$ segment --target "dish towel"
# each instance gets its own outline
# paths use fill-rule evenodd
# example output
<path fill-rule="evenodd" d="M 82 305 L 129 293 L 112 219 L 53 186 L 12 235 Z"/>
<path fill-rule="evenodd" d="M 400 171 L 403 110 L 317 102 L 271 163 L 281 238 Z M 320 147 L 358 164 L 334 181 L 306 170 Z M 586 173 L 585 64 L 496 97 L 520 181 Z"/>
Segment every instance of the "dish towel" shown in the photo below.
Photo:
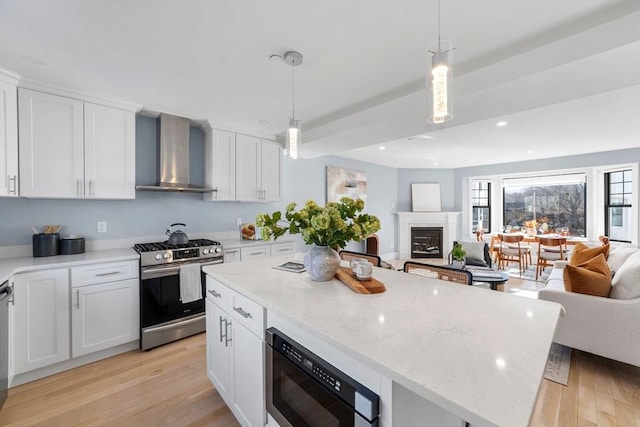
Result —
<path fill-rule="evenodd" d="M 180 297 L 183 304 L 184 304 L 199 300 L 203 298 L 201 284 L 201 273 L 200 264 L 196 263 L 181 265 L 180 272 Z"/>

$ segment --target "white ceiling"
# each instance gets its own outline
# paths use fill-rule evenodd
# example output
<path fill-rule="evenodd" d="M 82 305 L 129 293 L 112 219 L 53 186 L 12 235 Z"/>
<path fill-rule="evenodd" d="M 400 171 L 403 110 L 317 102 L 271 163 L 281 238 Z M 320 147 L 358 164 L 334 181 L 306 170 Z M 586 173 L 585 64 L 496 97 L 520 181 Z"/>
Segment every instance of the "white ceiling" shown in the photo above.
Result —
<path fill-rule="evenodd" d="M 334 154 L 395 167 L 451 168 L 637 147 L 640 143 L 640 0 L 441 0 L 442 37 L 454 41 L 454 119 L 438 128 L 426 123 L 428 45 L 437 38 L 437 3 L 433 1 L 313 1 L 214 1 L 0 0 L 0 67 L 19 73 L 22 78 L 139 105 L 148 112 L 166 112 L 209 122 L 215 127 L 270 137 L 282 135 L 291 113 L 291 67 L 269 61 L 269 55 L 296 49 L 304 55 L 304 63 L 295 69 L 296 117 L 303 120 L 302 157 Z M 499 119 L 510 123 L 501 129 L 494 126 Z M 419 135 L 430 135 L 432 139 L 407 139 Z"/>

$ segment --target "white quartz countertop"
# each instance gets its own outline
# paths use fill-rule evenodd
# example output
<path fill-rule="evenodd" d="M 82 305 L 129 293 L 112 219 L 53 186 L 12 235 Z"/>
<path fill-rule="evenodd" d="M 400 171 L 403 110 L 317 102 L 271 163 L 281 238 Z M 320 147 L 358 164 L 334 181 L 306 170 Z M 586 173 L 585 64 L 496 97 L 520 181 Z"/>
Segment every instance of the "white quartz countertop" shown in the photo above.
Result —
<path fill-rule="evenodd" d="M 100 262 L 106 262 L 139 259 L 139 254 L 131 248 L 103 250 L 86 252 L 82 254 L 66 255 L 61 255 L 46 257 L 28 257 L 6 258 L 0 259 L 0 283 L 9 279 L 12 275 L 25 272 L 52 268 L 67 267 Z"/>
<path fill-rule="evenodd" d="M 464 286 L 390 270 L 374 268 L 374 277 L 385 284 L 387 292 L 374 295 L 356 294 L 336 279 L 329 282 L 313 282 L 305 272 L 300 274 L 277 270 L 271 267 L 292 260 L 291 255 L 204 267 L 206 273 L 272 311 L 293 321 L 304 329 L 426 399 L 476 425 L 515 427 L 529 425 L 561 307 L 557 304 L 469 286 Z"/>

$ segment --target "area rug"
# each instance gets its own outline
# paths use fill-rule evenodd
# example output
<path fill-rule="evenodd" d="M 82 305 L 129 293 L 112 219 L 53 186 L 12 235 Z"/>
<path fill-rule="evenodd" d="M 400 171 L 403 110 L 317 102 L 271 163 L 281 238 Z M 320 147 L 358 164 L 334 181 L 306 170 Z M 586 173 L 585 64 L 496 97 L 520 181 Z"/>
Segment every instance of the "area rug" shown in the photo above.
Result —
<path fill-rule="evenodd" d="M 571 358 L 571 348 L 556 343 L 552 343 L 549 353 L 547 363 L 545 369 L 544 378 L 563 385 L 567 385 Z"/>
<path fill-rule="evenodd" d="M 509 264 L 504 271 L 511 277 L 540 282 L 545 283 L 552 270 L 552 267 L 546 267 L 543 272 L 539 276 L 536 280 L 536 265 L 529 266 L 521 275 L 519 267 L 517 264 Z"/>

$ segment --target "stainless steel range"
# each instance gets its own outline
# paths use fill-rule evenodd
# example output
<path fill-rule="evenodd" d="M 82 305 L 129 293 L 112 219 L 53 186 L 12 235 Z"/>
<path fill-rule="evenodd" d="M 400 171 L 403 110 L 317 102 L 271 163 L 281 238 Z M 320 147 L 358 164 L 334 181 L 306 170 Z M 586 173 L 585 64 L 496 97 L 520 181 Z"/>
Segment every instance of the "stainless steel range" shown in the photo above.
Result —
<path fill-rule="evenodd" d="M 195 239 L 183 244 L 171 244 L 164 242 L 137 244 L 133 248 L 141 255 L 140 272 L 141 281 L 140 292 L 141 348 L 145 350 L 205 331 L 205 304 L 203 298 L 186 302 L 181 299 L 181 286 L 188 286 L 184 282 L 185 278 L 193 277 L 188 274 L 191 265 L 196 264 L 203 266 L 223 263 L 223 248 L 219 242 L 206 239 Z M 201 294 L 204 298 L 206 289 L 204 273 L 200 270 L 199 284 L 201 289 Z"/>

